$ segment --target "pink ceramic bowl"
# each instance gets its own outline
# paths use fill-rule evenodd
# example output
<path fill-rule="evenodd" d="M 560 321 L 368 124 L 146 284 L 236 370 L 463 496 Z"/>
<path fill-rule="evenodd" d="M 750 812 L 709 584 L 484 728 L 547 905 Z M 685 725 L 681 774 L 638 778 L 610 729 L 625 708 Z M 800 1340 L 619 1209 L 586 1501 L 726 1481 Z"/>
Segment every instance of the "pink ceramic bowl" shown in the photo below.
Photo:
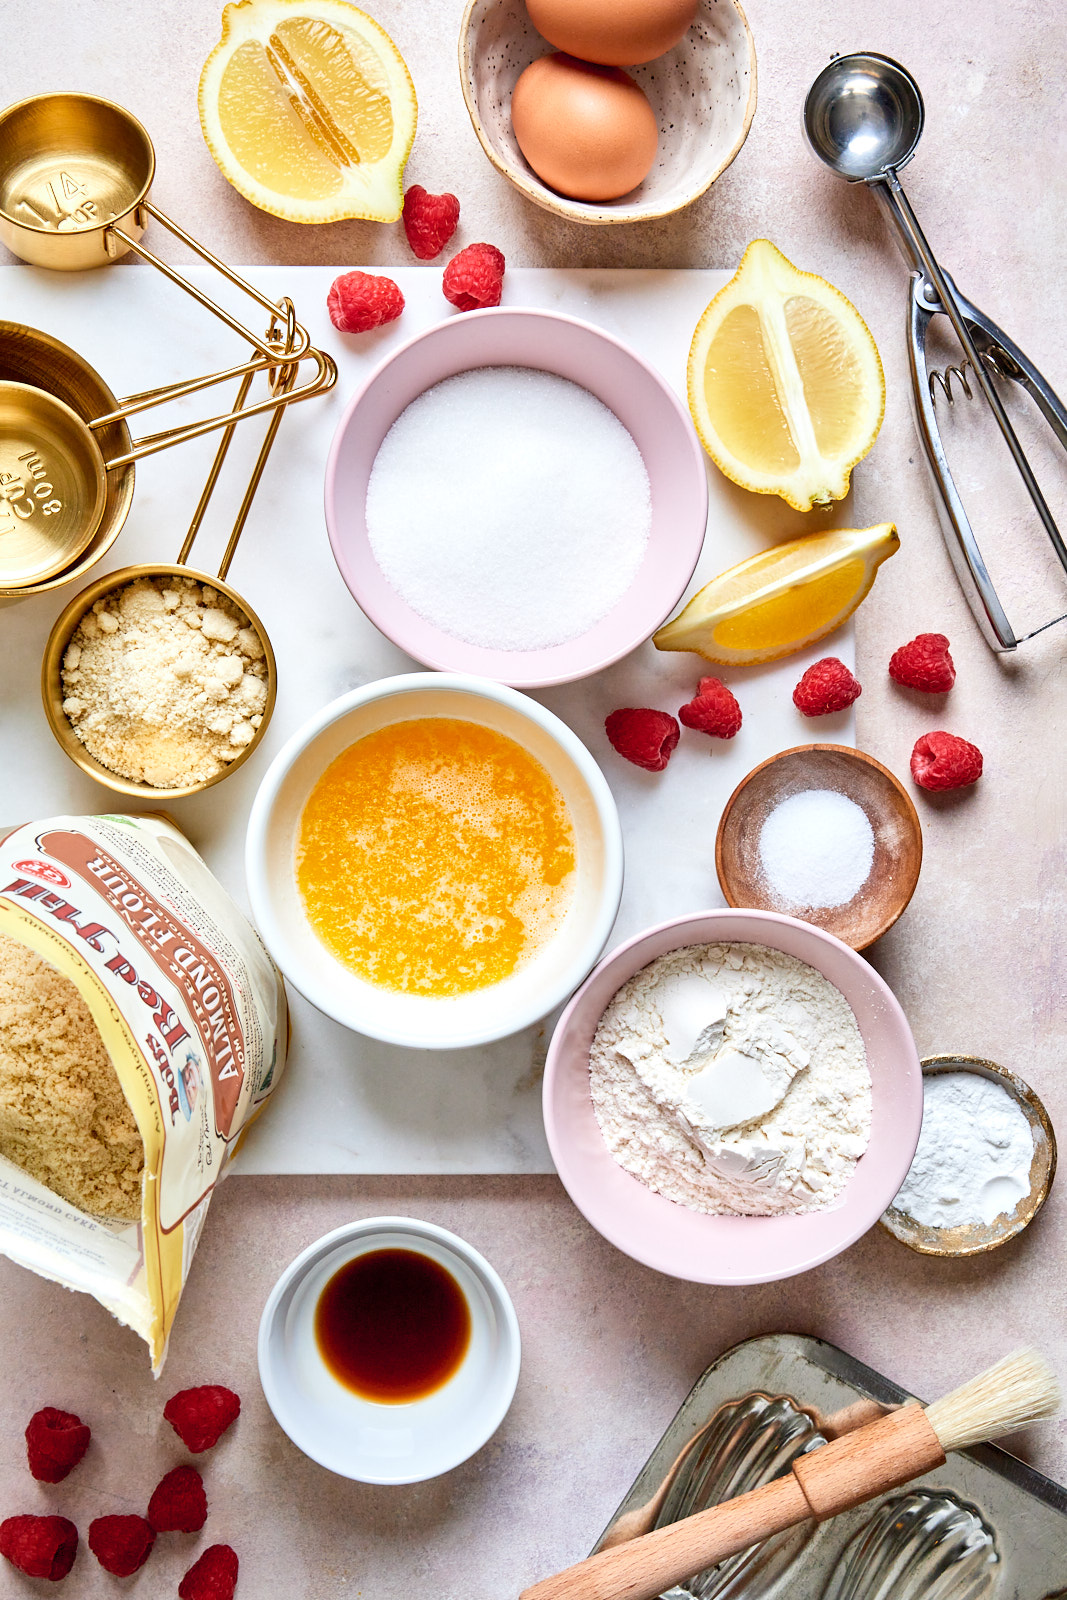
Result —
<path fill-rule="evenodd" d="M 652 1268 L 681 1279 L 723 1285 L 743 1285 L 774 1281 L 804 1272 L 845 1250 L 874 1224 L 894 1198 L 910 1166 L 918 1140 L 923 1110 L 922 1074 L 915 1044 L 901 1007 L 883 980 L 860 955 L 831 935 L 789 916 L 757 911 L 719 910 L 698 913 L 654 927 L 619 947 L 595 969 L 565 1009 L 552 1038 L 544 1078 L 544 1114 L 549 1145 L 560 1176 L 573 1201 L 597 1230 L 619 1249 Z M 602 1139 L 588 1088 L 589 1048 L 604 1009 L 623 983 L 657 957 L 680 946 L 729 941 L 764 944 L 812 965 L 839 989 L 853 1010 L 866 1047 L 873 1092 L 873 1118 L 869 1147 L 833 1209 L 807 1215 L 775 1218 L 711 1216 L 693 1212 L 651 1191 L 615 1162 Z"/>
<path fill-rule="evenodd" d="M 674 608 L 695 570 L 706 528 L 708 493 L 704 456 L 686 409 L 661 376 L 618 340 L 581 320 L 540 310 L 496 308 L 454 316 L 406 343 L 385 360 L 347 406 L 332 442 L 325 478 L 325 517 L 333 552 L 342 577 L 364 612 L 386 636 L 421 663 L 437 669 L 474 674 L 518 687 L 542 687 L 585 677 L 611 664 L 645 641 Z M 471 645 L 435 627 L 413 611 L 387 582 L 371 553 L 365 522 L 366 491 L 374 459 L 390 426 L 416 397 L 445 378 L 475 367 L 523 365 L 554 373 L 582 385 L 610 408 L 631 434 L 643 458 L 651 485 L 652 529 L 645 558 L 623 600 L 584 635 L 554 647 L 532 651 L 504 652 Z"/>

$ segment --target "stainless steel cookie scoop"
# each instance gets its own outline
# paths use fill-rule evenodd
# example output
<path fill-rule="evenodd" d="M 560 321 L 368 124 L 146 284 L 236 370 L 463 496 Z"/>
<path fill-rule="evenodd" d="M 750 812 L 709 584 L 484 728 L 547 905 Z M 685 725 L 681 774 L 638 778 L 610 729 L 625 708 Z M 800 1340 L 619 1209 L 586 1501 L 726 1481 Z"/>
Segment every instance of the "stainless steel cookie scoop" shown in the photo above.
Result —
<path fill-rule="evenodd" d="M 961 296 L 934 256 L 900 183 L 898 172 L 914 155 L 924 124 L 924 106 L 917 83 L 899 63 L 872 51 L 834 57 L 813 82 L 804 105 L 804 131 L 814 152 L 834 172 L 852 182 L 864 182 L 874 191 L 892 225 L 911 272 L 908 344 L 917 430 L 938 496 L 942 528 L 954 569 L 985 639 L 995 652 L 1009 652 L 1053 622 L 1017 637 L 1000 602 L 952 476 L 935 417 L 934 393 L 937 382 L 951 400 L 948 375 L 927 371 L 926 342 L 930 321 L 937 313 L 947 315 L 966 357 L 957 373 L 966 393 L 970 393 L 965 373 L 969 366 L 995 419 L 1062 568 L 1067 572 L 1067 548 L 992 381 L 994 377 L 1018 383 L 1031 397 L 1061 445 L 1067 451 L 1067 409 L 1023 352 L 978 308 Z"/>

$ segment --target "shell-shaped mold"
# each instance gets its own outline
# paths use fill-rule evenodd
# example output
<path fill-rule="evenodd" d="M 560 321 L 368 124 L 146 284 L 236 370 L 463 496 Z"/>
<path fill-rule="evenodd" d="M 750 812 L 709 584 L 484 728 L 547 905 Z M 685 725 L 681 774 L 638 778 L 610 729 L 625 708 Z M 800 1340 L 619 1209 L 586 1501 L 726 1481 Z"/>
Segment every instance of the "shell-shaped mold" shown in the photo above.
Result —
<path fill-rule="evenodd" d="M 824 1600 L 987 1600 L 998 1579 L 999 1558 L 993 1533 L 976 1508 L 948 1493 L 919 1490 L 886 1501 L 846 1546 L 838 1560 L 824 1594 Z"/>
<path fill-rule="evenodd" d="M 656 1526 L 663 1526 L 758 1487 L 786 1473 L 799 1455 L 826 1442 L 809 1414 L 788 1397 L 754 1392 L 720 1407 L 694 1441 L 690 1454 L 680 1465 L 657 1519 Z M 730 1600 L 744 1595 L 745 1600 L 756 1600 L 773 1586 L 805 1547 L 815 1528 L 810 1522 L 777 1535 L 702 1572 L 666 1593 L 665 1600 Z"/>

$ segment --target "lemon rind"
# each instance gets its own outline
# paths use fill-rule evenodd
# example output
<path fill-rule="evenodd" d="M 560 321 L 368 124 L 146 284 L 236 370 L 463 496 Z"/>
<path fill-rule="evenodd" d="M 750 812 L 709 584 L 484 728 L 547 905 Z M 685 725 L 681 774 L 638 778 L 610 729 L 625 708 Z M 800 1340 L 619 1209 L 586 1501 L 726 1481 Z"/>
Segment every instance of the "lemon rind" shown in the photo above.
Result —
<path fill-rule="evenodd" d="M 322 224 L 353 219 L 393 223 L 401 217 L 403 204 L 403 174 L 417 131 L 417 97 L 410 71 L 395 42 L 374 18 L 346 0 L 232 0 L 223 9 L 221 38 L 204 62 L 198 86 L 197 103 L 202 134 L 211 155 L 226 181 L 256 208 L 292 223 Z M 362 202 L 352 189 L 336 199 L 286 204 L 284 197 L 252 180 L 236 160 L 224 139 L 217 139 L 204 113 L 209 96 L 216 106 L 223 68 L 241 38 L 258 38 L 256 30 L 242 27 L 240 14 L 270 11 L 278 15 L 290 10 L 303 15 L 333 11 L 354 30 L 371 38 L 393 70 L 387 69 L 392 98 L 394 80 L 408 91 L 400 100 L 393 98 L 394 140 L 387 155 L 373 165 L 381 183 L 381 192 L 389 194 L 389 205 Z M 387 182 L 385 173 L 393 168 L 395 177 Z"/>
<path fill-rule="evenodd" d="M 772 582 L 742 599 L 716 608 L 713 621 L 693 622 L 684 630 L 678 627 L 688 610 L 706 589 L 716 582 L 714 578 L 693 596 L 680 613 L 653 634 L 653 643 L 659 650 L 696 654 L 719 665 L 739 665 L 764 663 L 784 658 L 827 636 L 848 621 L 869 594 L 882 564 L 899 550 L 900 542 L 894 523 L 881 523 L 864 530 L 840 530 L 860 535 L 878 535 L 865 544 L 858 542 L 823 558 L 805 573 L 802 583 L 806 584 L 819 574 L 832 571 L 847 561 L 864 558 L 866 566 L 865 579 L 857 593 L 829 624 L 813 631 L 779 649 L 731 650 L 727 647 L 716 647 L 709 637 L 719 625 L 790 587 L 801 586 L 796 580 Z M 709 640 L 699 644 L 688 642 L 703 628 Z M 761 552 L 729 571 L 735 571 L 766 554 Z"/>

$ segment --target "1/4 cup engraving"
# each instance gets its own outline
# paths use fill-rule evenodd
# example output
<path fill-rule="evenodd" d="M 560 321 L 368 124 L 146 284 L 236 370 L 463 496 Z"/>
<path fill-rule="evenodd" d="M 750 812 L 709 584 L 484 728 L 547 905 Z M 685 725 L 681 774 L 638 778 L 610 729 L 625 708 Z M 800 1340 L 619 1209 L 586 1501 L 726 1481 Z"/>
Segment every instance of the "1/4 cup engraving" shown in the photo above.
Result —
<path fill-rule="evenodd" d="M 75 231 L 95 226 L 98 220 L 98 206 L 90 196 L 86 185 L 75 178 L 65 169 L 44 182 L 41 193 L 32 201 L 24 196 L 17 201 L 17 209 L 33 223 L 40 227 L 60 232 Z"/>

